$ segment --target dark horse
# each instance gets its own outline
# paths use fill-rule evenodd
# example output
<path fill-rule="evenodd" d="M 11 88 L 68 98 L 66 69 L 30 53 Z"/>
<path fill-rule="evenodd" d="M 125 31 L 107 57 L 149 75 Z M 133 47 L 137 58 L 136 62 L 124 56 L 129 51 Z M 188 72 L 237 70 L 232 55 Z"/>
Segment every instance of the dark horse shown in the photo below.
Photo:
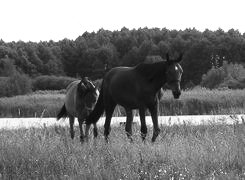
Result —
<path fill-rule="evenodd" d="M 177 59 L 171 60 L 169 59 L 169 55 L 167 53 L 166 57 L 166 61 L 163 61 L 155 63 L 143 63 L 138 65 L 134 67 L 118 67 L 114 68 L 107 72 L 103 80 L 101 89 L 100 94 L 98 100 L 94 109 L 91 113 L 86 120 L 87 125 L 85 135 L 87 137 L 90 125 L 97 122 L 105 110 L 106 117 L 104 127 L 104 135 L 107 141 L 110 130 L 110 125 L 113 112 L 116 105 L 118 104 L 124 107 L 126 111 L 127 116 L 125 129 L 128 137 L 131 139 L 132 133 L 132 123 L 133 119 L 132 110 L 135 109 L 139 109 L 139 112 L 141 124 L 141 136 L 144 141 L 147 133 L 147 129 L 145 119 L 145 111 L 148 107 L 152 118 L 153 124 L 153 133 L 152 142 L 155 141 L 160 131 L 158 123 L 158 112 L 157 93 L 166 82 L 171 89 L 174 97 L 174 98 L 178 99 L 181 94 L 180 84 L 181 78 L 183 71 L 179 63 L 182 58 L 182 53 Z"/>
<path fill-rule="evenodd" d="M 73 129 L 74 121 L 75 117 L 78 117 L 79 126 L 80 130 L 80 138 L 82 143 L 84 141 L 84 137 L 82 125 L 85 119 L 93 109 L 97 100 L 99 95 L 99 91 L 95 88 L 94 84 L 86 77 L 81 80 L 75 81 L 69 84 L 66 90 L 65 102 L 57 116 L 57 119 L 69 117 L 71 138 L 73 139 L 74 137 L 74 127 Z M 98 133 L 97 132 L 97 127 L 95 122 L 94 125 L 94 136 L 96 137 Z"/>

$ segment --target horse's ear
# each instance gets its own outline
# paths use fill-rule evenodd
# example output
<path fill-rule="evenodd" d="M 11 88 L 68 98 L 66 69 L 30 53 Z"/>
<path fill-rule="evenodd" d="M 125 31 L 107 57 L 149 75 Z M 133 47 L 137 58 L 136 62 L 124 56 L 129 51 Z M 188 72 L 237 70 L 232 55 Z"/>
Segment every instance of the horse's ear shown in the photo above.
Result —
<path fill-rule="evenodd" d="M 86 87 L 87 88 L 91 89 L 94 88 L 95 88 L 95 87 L 91 79 L 87 77 L 84 77 L 83 80 L 83 82 Z"/>
<path fill-rule="evenodd" d="M 90 81 L 88 77 L 83 77 L 81 80 L 81 81 L 86 87 L 90 85 L 89 84 Z"/>
<path fill-rule="evenodd" d="M 84 77 L 82 77 L 80 82 L 82 83 L 86 82 L 85 81 Z"/>
<path fill-rule="evenodd" d="M 89 78 L 88 77 L 84 77 L 83 76 L 82 81 L 85 83 L 89 82 Z"/>
<path fill-rule="evenodd" d="M 81 80 L 80 84 L 79 82 L 80 88 L 84 91 L 88 90 L 87 89 L 86 85 L 84 84 L 82 80 Z"/>
<path fill-rule="evenodd" d="M 169 59 L 169 53 L 166 53 L 166 58 L 167 62 L 171 61 Z"/>
<path fill-rule="evenodd" d="M 181 61 L 184 53 L 180 53 L 180 54 L 176 61 L 178 63 Z"/>

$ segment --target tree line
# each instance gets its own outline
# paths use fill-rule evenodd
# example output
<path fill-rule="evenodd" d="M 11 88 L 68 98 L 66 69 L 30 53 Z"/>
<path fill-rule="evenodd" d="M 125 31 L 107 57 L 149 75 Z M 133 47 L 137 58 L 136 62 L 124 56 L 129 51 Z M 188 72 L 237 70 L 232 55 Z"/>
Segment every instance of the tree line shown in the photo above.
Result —
<path fill-rule="evenodd" d="M 7 43 L 0 39 L 0 76 L 7 76 L 11 74 L 12 64 L 16 68 L 18 72 L 25 74 L 33 78 L 42 75 L 49 75 L 78 77 L 88 76 L 94 79 L 102 78 L 105 72 L 111 68 L 117 66 L 132 66 L 145 61 L 157 61 L 165 58 L 165 54 L 168 53 L 172 56 L 178 56 L 182 51 L 184 54 L 182 65 L 184 72 L 182 82 L 184 86 L 190 82 L 196 85 L 200 84 L 202 79 L 203 74 L 207 73 L 212 68 L 218 68 L 222 66 L 224 62 L 230 63 L 245 64 L 245 33 L 241 34 L 238 30 L 231 29 L 226 32 L 221 29 L 215 31 L 207 30 L 201 32 L 195 29 L 176 30 L 172 30 L 156 28 L 143 28 L 130 30 L 123 27 L 120 31 L 112 31 L 101 29 L 96 32 L 86 32 L 74 40 L 64 39 L 57 42 L 52 41 L 28 42 L 19 41 Z"/>

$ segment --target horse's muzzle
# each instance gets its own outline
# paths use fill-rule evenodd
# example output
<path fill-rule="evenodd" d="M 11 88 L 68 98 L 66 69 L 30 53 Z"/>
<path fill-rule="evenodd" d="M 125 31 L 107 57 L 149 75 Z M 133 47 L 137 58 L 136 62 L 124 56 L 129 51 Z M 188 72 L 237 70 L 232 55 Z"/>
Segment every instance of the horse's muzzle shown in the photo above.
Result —
<path fill-rule="evenodd" d="M 174 91 L 172 92 L 175 99 L 179 99 L 179 98 L 181 94 L 181 92 L 179 91 Z"/>

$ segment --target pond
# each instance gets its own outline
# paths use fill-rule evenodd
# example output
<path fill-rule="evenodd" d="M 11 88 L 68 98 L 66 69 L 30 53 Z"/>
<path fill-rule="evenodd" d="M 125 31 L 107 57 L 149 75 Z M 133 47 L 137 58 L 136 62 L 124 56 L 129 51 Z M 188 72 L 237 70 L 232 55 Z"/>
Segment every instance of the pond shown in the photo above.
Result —
<path fill-rule="evenodd" d="M 199 115 L 177 116 L 159 116 L 159 124 L 165 125 L 184 124 L 198 125 L 202 124 L 217 123 L 223 123 L 232 124 L 238 122 L 240 123 L 245 121 L 245 114 L 240 114 L 236 115 Z M 36 127 L 51 126 L 55 125 L 62 126 L 67 126 L 69 125 L 69 121 L 68 119 L 64 119 L 57 121 L 56 118 L 0 118 L 0 129 L 8 129 L 25 128 Z M 112 120 L 112 125 L 116 126 L 126 121 L 126 117 L 113 117 Z M 147 125 L 152 125 L 152 121 L 150 116 L 146 116 L 146 121 Z M 104 123 L 105 118 L 103 116 L 98 122 L 98 126 L 102 126 Z M 139 116 L 135 116 L 133 121 L 140 124 Z M 78 125 L 77 119 L 74 125 Z"/>

